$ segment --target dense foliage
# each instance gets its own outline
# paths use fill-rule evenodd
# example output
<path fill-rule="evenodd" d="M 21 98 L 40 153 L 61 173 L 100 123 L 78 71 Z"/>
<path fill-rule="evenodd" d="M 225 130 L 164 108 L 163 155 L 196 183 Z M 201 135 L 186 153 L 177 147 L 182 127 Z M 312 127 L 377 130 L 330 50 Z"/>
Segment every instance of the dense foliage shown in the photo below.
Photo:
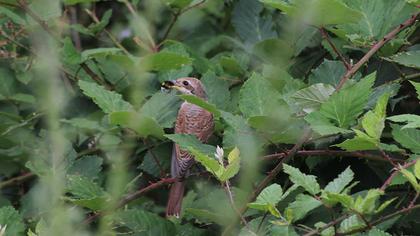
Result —
<path fill-rule="evenodd" d="M 420 81 L 420 29 L 418 24 L 420 0 L 125 0 L 111 1 L 89 0 L 0 0 L 0 235 L 226 235 L 420 235 L 420 117 Z M 180 219 L 165 219 L 164 214 L 169 185 L 174 181 L 169 175 L 173 141 L 195 155 L 197 162 L 190 174 Z M 217 126 L 208 144 L 202 144 L 194 136 L 173 134 L 173 126 L 179 106 L 185 100 L 213 113 Z M 187 76 L 200 78 L 208 94 L 208 102 L 190 95 L 162 92 L 160 86 L 163 81 Z"/>

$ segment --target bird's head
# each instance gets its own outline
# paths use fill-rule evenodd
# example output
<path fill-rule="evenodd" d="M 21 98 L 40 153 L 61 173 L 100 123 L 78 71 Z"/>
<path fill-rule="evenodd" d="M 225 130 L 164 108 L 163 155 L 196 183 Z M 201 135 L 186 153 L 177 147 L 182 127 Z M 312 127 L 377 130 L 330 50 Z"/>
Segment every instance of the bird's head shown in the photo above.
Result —
<path fill-rule="evenodd" d="M 190 77 L 183 77 L 185 78 L 180 78 L 175 80 L 167 81 L 163 82 L 162 87 L 166 88 L 167 89 L 175 89 L 182 93 L 183 94 L 194 95 L 203 99 L 207 98 L 205 90 L 203 85 L 200 80 Z"/>

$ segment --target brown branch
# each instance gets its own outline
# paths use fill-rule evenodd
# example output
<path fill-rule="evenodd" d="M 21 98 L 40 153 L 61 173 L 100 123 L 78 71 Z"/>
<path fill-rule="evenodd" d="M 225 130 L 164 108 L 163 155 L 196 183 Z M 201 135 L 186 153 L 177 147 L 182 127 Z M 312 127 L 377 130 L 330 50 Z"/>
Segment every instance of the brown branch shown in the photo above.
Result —
<path fill-rule="evenodd" d="M 19 176 L 14 177 L 2 182 L 0 182 L 0 189 L 1 189 L 8 186 L 21 183 L 33 178 L 36 175 L 33 173 L 29 172 L 24 174 L 23 174 Z"/>
<path fill-rule="evenodd" d="M 115 45 L 119 48 L 127 55 L 131 55 L 128 51 L 117 39 L 111 32 L 106 29 L 103 30 Z M 100 23 L 99 19 L 97 17 L 94 12 L 89 11 L 91 10 L 85 9 L 85 11 L 92 19 L 95 23 Z"/>
<path fill-rule="evenodd" d="M 319 30 L 322 36 L 327 42 L 343 63 L 347 71 L 348 71 L 351 69 L 351 65 L 350 64 L 343 55 L 337 48 L 331 40 L 329 36 L 324 27 L 320 27 Z"/>
<path fill-rule="evenodd" d="M 363 65 L 386 43 L 393 39 L 396 35 L 406 28 L 410 26 L 416 22 L 418 16 L 419 16 L 420 12 L 416 12 L 418 13 L 413 14 L 410 18 L 401 24 L 382 38 L 381 40 L 374 44 L 368 52 L 349 70 L 346 73 L 341 79 L 337 87 L 336 88 L 337 91 L 340 90 L 347 80 L 349 80 L 361 67 Z"/>
<path fill-rule="evenodd" d="M 70 30 L 70 31 L 72 38 L 72 39 L 75 44 L 76 49 L 80 51 L 81 49 L 82 51 L 82 46 L 79 32 L 73 29 Z M 76 24 L 78 23 L 77 14 L 77 9 L 73 6 L 69 6 L 68 9 L 69 9 L 70 19 L 71 24 Z"/>
<path fill-rule="evenodd" d="M 420 204 L 419 204 L 408 207 L 407 207 L 397 211 L 384 216 L 370 223 L 369 226 L 365 226 L 361 228 L 355 229 L 347 232 L 341 233 L 336 234 L 342 236 L 347 235 L 352 235 L 356 233 L 365 231 L 376 225 L 380 224 L 394 217 L 411 211 L 415 209 L 420 208 Z"/>
<path fill-rule="evenodd" d="M 18 0 L 17 2 L 20 8 L 24 10 L 27 14 L 39 24 L 43 29 L 45 31 L 58 42 L 62 43 L 60 37 L 55 34 L 49 27 L 47 23 L 33 11 L 29 8 L 27 3 L 26 0 Z M 95 81 L 100 84 L 104 85 L 107 89 L 112 89 L 112 86 L 108 83 L 100 78 L 95 72 L 93 72 L 85 62 L 81 62 L 80 65 L 83 70 Z"/>
<path fill-rule="evenodd" d="M 351 216 L 351 214 L 346 214 L 336 219 L 321 227 L 313 231 L 307 233 L 302 236 L 311 236 L 320 234 L 323 231 L 329 228 L 330 227 L 334 226 L 338 224 L 344 220 Z"/>
<path fill-rule="evenodd" d="M 389 162 L 382 157 L 383 156 L 373 154 L 371 153 L 360 151 L 352 151 L 330 150 L 301 150 L 296 152 L 296 156 L 332 156 L 353 157 L 366 159 L 378 161 Z M 287 154 L 286 152 L 281 152 L 283 153 L 276 153 L 263 156 L 262 158 L 267 160 L 280 159 L 284 158 Z M 397 162 L 404 162 L 404 160 L 395 158 L 391 158 L 392 161 Z"/>
<path fill-rule="evenodd" d="M 121 199 L 120 200 L 113 210 L 116 210 L 137 199 L 146 193 L 150 191 L 158 188 L 162 186 L 170 184 L 175 182 L 177 180 L 174 178 L 164 178 L 166 179 L 162 179 L 157 182 L 153 183 L 133 193 L 129 194 Z M 95 220 L 99 217 L 106 214 L 108 212 L 102 211 L 104 212 L 98 212 L 90 216 L 83 221 L 83 224 L 89 224 Z"/>
<path fill-rule="evenodd" d="M 400 169 L 404 169 L 409 167 L 415 164 L 416 162 L 416 160 L 409 162 L 400 167 L 394 169 L 393 173 L 387 178 L 382 186 L 381 186 L 380 190 L 385 191 L 385 190 L 391 183 L 394 177 L 399 173 Z"/>
<path fill-rule="evenodd" d="M 163 38 L 161 39 L 161 43 L 159 43 L 158 47 L 160 47 L 167 38 L 169 35 L 175 24 L 180 16 L 186 12 L 203 4 L 207 1 L 205 0 L 201 0 L 201 1 L 197 3 L 185 8 L 174 13 L 173 12 L 173 17 L 167 29 L 164 34 Z"/>

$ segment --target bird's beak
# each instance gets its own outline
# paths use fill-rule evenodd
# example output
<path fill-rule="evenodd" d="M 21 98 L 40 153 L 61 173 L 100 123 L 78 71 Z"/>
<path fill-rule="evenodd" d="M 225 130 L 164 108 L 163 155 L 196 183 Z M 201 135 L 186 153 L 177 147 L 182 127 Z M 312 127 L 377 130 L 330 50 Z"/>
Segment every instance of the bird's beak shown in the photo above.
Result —
<path fill-rule="evenodd" d="M 180 91 L 184 88 L 182 87 L 177 85 L 176 82 L 177 81 L 172 80 L 170 81 L 165 81 L 163 82 L 161 87 L 162 87 L 166 89 L 175 89 Z"/>

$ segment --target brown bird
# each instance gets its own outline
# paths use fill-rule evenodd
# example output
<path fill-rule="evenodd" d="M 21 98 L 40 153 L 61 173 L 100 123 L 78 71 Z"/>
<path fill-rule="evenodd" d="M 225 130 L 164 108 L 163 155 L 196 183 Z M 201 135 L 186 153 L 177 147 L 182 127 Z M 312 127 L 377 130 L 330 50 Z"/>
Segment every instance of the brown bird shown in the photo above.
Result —
<path fill-rule="evenodd" d="M 190 134 L 194 135 L 202 142 L 206 142 L 213 133 L 214 126 L 213 115 L 209 112 L 198 106 L 185 101 L 179 109 L 175 125 L 175 133 L 182 134 Z M 179 217 L 184 193 L 185 184 L 184 180 L 190 167 L 194 164 L 194 156 L 182 149 L 175 143 L 172 153 L 171 168 L 171 176 L 178 180 L 172 184 L 169 195 L 166 212 L 166 217 L 174 216 Z M 184 94 L 194 95 L 207 101 L 207 96 L 203 84 L 196 78 L 187 77 L 176 79 L 178 80 L 164 82 L 163 87 L 177 90 Z"/>

